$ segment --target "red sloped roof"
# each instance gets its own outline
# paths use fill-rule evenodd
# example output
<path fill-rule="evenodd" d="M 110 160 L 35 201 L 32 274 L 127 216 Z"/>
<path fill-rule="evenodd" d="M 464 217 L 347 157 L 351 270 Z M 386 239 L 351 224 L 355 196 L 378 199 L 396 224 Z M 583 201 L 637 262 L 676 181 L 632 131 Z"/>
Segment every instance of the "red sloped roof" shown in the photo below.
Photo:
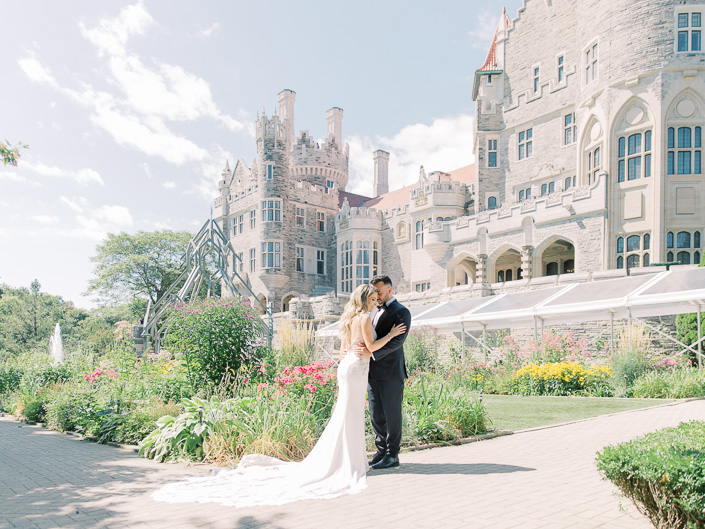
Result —
<path fill-rule="evenodd" d="M 339 191 L 339 208 L 342 208 L 343 203 L 346 197 L 350 207 L 358 207 L 362 205 L 366 201 L 370 200 L 370 197 L 368 197 L 344 191 Z"/>

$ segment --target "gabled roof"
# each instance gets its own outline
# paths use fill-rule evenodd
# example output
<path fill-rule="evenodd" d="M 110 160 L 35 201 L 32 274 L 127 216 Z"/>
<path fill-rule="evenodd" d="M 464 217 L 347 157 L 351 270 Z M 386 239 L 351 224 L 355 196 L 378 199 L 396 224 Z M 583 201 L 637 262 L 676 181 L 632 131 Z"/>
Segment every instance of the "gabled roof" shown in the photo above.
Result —
<path fill-rule="evenodd" d="M 339 208 L 342 208 L 345 199 L 347 198 L 350 207 L 359 207 L 371 198 L 365 196 L 352 193 L 345 191 L 339 191 Z"/>

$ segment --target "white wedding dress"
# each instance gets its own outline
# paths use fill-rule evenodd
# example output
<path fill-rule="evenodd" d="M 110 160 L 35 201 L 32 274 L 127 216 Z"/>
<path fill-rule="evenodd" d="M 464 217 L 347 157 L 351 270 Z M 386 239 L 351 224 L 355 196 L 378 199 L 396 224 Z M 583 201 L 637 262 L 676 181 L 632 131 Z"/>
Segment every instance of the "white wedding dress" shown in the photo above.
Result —
<path fill-rule="evenodd" d="M 350 352 L 342 360 L 337 370 L 338 388 L 338 398 L 330 420 L 320 438 L 308 456 L 302 462 L 286 462 L 263 455 L 248 455 L 243 457 L 235 470 L 222 470 L 214 475 L 189 479 L 166 485 L 152 494 L 154 500 L 172 503 L 193 502 L 212 502 L 227 506 L 246 507 L 269 505 L 280 505 L 304 499 L 328 499 L 347 494 L 360 493 L 366 486 L 366 473 L 368 469 L 364 432 L 365 418 L 364 410 L 369 368 L 369 359 L 360 359 Z M 363 341 L 359 329 L 350 343 L 355 344 Z"/>

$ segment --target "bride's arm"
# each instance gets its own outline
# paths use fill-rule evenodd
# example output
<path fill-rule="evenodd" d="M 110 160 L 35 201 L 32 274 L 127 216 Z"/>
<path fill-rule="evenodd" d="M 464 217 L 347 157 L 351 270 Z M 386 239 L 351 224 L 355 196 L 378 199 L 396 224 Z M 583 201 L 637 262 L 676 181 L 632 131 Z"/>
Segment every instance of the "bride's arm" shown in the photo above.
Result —
<path fill-rule="evenodd" d="M 374 341 L 374 334 L 371 317 L 367 314 L 363 314 L 360 319 L 360 322 L 362 333 L 366 348 L 372 353 L 386 345 L 394 337 L 404 332 L 406 328 L 404 325 L 395 325 L 392 329 L 389 334 Z"/>
<path fill-rule="evenodd" d="M 341 361 L 345 356 L 349 347 L 349 343 L 346 338 L 342 338 L 341 341 L 341 346 L 339 352 L 339 357 Z"/>

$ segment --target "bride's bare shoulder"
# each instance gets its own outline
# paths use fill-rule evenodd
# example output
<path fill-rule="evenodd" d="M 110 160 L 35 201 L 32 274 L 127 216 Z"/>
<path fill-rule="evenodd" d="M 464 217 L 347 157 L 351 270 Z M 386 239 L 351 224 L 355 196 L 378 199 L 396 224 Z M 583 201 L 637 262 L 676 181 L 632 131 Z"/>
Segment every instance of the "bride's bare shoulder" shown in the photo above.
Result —
<path fill-rule="evenodd" d="M 372 321 L 371 320 L 369 313 L 364 313 L 359 316 L 359 320 L 362 325 L 368 321 Z"/>

